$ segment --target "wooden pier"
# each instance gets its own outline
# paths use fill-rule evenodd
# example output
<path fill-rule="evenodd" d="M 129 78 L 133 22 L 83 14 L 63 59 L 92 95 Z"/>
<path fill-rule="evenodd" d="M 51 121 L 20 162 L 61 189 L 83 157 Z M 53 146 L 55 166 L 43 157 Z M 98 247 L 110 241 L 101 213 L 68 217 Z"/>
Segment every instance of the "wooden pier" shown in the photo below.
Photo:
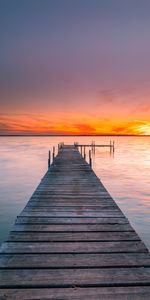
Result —
<path fill-rule="evenodd" d="M 115 148 L 115 143 L 114 141 L 110 141 L 110 143 L 108 144 L 95 144 L 95 141 L 92 141 L 91 144 L 84 144 L 74 143 L 74 146 L 78 148 L 79 149 L 81 149 L 81 154 L 82 152 L 82 147 L 83 149 L 87 148 L 85 147 L 90 148 L 95 151 L 95 148 L 107 148 L 111 149 L 109 150 L 114 152 Z"/>
<path fill-rule="evenodd" d="M 83 158 L 76 147 L 63 145 L 51 165 L 34 193 L 24 209 L 17 218 L 14 226 L 8 237 L 7 241 L 2 244 L 0 252 L 0 299 L 14 299 L 27 300 L 31 299 L 70 300 L 96 300 L 100 299 L 117 300 L 150 299 L 150 256 L 145 246 L 126 218 L 93 171 L 89 164 Z"/>

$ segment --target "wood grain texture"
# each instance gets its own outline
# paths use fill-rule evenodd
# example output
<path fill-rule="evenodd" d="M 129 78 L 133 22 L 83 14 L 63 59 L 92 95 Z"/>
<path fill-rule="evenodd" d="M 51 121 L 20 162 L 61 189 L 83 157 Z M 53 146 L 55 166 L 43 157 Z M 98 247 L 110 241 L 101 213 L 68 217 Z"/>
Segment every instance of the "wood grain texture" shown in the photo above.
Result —
<path fill-rule="evenodd" d="M 90 226 L 90 224 L 92 229 L 94 223 L 95 225 L 99 224 L 103 225 L 104 224 L 109 225 L 113 224 L 114 225 L 119 224 L 117 225 L 123 224 L 127 224 L 129 223 L 127 219 L 124 217 L 113 218 L 109 218 L 105 217 L 106 218 L 100 217 L 102 218 L 96 217 L 53 217 L 26 217 L 18 216 L 15 224 L 25 225 L 30 224 L 42 224 L 40 225 L 49 224 L 60 225 L 65 224 L 65 225 L 69 224 L 70 225 L 69 228 L 72 225 L 81 225 L 85 224 Z M 72 226 L 73 228 L 75 227 L 73 226 Z"/>
<path fill-rule="evenodd" d="M 109 241 L 105 242 L 99 241 L 101 242 L 95 242 L 42 242 L 7 242 L 3 243 L 0 249 L 0 253 L 105 253 L 117 253 L 122 253 L 126 252 L 130 253 L 135 252 L 143 252 L 141 253 L 147 252 L 147 250 L 144 244 L 140 241 L 114 241 L 109 242 Z"/>
<path fill-rule="evenodd" d="M 84 300 L 82 299 L 91 300 L 150 300 L 150 287 L 146 286 L 141 286 L 139 287 L 94 287 L 80 288 L 76 287 L 68 288 L 45 288 L 39 289 L 41 288 L 31 289 L 33 288 L 27 289 L 20 288 L 18 289 L 0 289 L 0 294 L 1 300 L 38 300 L 71 300 L 69 299 L 76 300 Z"/>
<path fill-rule="evenodd" d="M 30 217 L 33 216 L 43 217 L 64 217 L 97 217 L 106 218 L 121 217 L 124 215 L 119 211 L 98 211 L 89 211 L 89 212 L 82 210 L 72 211 L 66 212 L 68 211 L 50 211 L 44 210 L 46 211 L 40 210 L 32 210 L 28 211 L 24 210 L 23 211 L 20 215 L 21 216 L 26 216 Z"/>
<path fill-rule="evenodd" d="M 86 241 L 90 242 L 97 241 L 139 241 L 139 238 L 135 232 L 85 232 L 55 232 L 46 232 L 41 230 L 40 232 L 32 231 L 34 232 L 25 232 L 27 231 L 19 232 L 11 232 L 8 237 L 6 241 L 45 241 L 56 242 L 60 241 L 64 242 L 75 241 L 81 242 Z"/>
<path fill-rule="evenodd" d="M 22 224 L 17 224 L 11 229 L 14 231 L 18 231 L 20 232 L 27 231 L 42 232 L 40 231 L 57 232 L 91 232 L 96 231 L 103 232 L 123 232 L 133 231 L 133 228 L 129 225 L 131 224 L 107 224 L 109 223 L 105 224 L 62 224 L 58 225 L 54 224 L 47 225 L 41 224 L 43 225 L 33 224 L 28 224 L 20 225 Z"/>
<path fill-rule="evenodd" d="M 7 287 L 26 287 L 30 288 L 35 287 L 71 287 L 75 286 L 79 287 L 90 286 L 125 286 L 146 285 L 150 285 L 150 267 L 144 268 L 136 268 L 134 267 L 129 269 L 127 268 L 112 268 L 104 269 L 106 268 L 82 269 L 42 269 L 38 269 L 8 270 L 1 270 L 0 279 L 0 288 Z"/>
<path fill-rule="evenodd" d="M 87 253 L 81 254 L 65 254 L 61 253 L 49 254 L 50 253 L 44 254 L 40 253 L 36 254 L 14 254 L 10 254 L 0 255 L 0 268 L 59 268 L 84 268 L 89 267 L 87 268 L 102 267 L 119 267 L 117 266 L 124 267 L 139 267 L 150 266 L 150 257 L 148 253 L 113 253 L 95 254 L 97 253 L 91 254 Z"/>

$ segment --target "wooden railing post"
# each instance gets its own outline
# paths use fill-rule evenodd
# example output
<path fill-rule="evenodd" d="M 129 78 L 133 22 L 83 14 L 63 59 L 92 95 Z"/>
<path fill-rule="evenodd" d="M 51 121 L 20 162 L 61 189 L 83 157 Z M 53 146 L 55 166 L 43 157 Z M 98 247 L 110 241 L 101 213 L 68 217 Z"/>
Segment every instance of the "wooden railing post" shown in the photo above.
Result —
<path fill-rule="evenodd" d="M 85 147 L 84 145 L 84 158 L 86 161 L 86 156 Z"/>
<path fill-rule="evenodd" d="M 49 149 L 48 160 L 48 168 L 50 168 L 51 160 L 51 153 Z"/>
<path fill-rule="evenodd" d="M 115 149 L 115 142 L 113 140 L 113 153 Z"/>
<path fill-rule="evenodd" d="M 55 153 L 55 147 L 53 145 L 53 161 L 54 163 Z"/>
<path fill-rule="evenodd" d="M 110 154 L 111 156 L 112 148 L 112 143 L 110 139 Z"/>
<path fill-rule="evenodd" d="M 92 161 L 91 154 L 91 150 L 89 150 L 89 164 L 91 168 L 92 166 Z"/>

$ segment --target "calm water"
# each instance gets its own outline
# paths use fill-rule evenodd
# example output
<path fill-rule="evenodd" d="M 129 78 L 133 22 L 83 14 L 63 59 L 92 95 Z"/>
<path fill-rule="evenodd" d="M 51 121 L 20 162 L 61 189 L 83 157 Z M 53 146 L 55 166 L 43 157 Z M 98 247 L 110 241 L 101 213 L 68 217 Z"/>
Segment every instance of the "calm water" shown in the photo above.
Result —
<path fill-rule="evenodd" d="M 115 140 L 115 151 L 114 156 L 110 154 L 107 148 L 104 149 L 98 148 L 93 159 L 93 168 L 124 213 L 125 213 L 129 220 L 149 249 L 150 249 L 150 175 L 150 137 L 111 137 L 112 140 Z M 29 198 L 32 194 L 47 169 L 47 158 L 48 150 L 62 141 L 68 144 L 70 144 L 76 141 L 84 143 L 90 143 L 94 140 L 98 143 L 109 143 L 110 137 L 21 137 L 1 137 L 0 140 L 0 242 L 6 239 L 9 231 L 17 216 L 24 207 Z"/>

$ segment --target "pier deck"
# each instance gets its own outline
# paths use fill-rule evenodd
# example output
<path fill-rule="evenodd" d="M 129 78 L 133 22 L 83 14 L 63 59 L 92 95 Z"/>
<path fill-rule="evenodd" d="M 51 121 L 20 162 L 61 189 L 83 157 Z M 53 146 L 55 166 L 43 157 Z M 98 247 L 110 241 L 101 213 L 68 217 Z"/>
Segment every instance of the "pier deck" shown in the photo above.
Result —
<path fill-rule="evenodd" d="M 7 241 L 3 243 L 0 252 L 0 299 L 18 299 L 25 300 L 30 299 L 71 300 L 124 299 L 150 299 L 150 256 L 145 246 L 129 223 L 127 219 L 121 211 L 93 171 L 74 146 L 64 146 L 60 150 L 53 163 L 46 174 L 42 179 L 39 185 L 24 209 L 17 218 L 14 226 L 8 237 Z"/>

